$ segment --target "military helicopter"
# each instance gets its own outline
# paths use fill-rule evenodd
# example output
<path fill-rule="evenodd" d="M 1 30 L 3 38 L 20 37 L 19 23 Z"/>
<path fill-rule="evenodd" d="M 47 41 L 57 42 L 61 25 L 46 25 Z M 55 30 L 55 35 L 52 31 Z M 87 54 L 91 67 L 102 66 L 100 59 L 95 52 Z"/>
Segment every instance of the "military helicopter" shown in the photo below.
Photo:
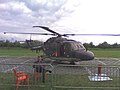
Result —
<path fill-rule="evenodd" d="M 30 34 L 43 35 L 51 35 L 56 37 L 53 37 L 49 38 L 46 42 L 45 41 L 43 45 L 35 46 L 30 49 L 35 50 L 43 50 L 45 54 L 48 57 L 52 57 L 63 58 L 65 58 L 60 61 L 64 61 L 66 57 L 68 61 L 70 60 L 70 62 L 78 61 L 83 60 L 90 60 L 94 59 L 94 53 L 88 50 L 84 47 L 82 43 L 77 41 L 65 38 L 66 37 L 71 36 L 69 35 L 73 36 L 76 34 L 62 34 L 58 33 L 53 30 L 49 29 L 48 27 L 42 26 L 33 26 L 35 29 L 35 27 L 44 29 L 45 30 L 51 33 L 28 33 L 12 32 L 4 32 L 4 34 L 8 33 L 17 34 L 28 34 L 32 35 Z M 31 38 L 31 37 L 30 35 L 30 40 L 26 40 L 27 44 L 28 43 L 32 41 Z M 70 59 L 71 58 L 72 58 L 74 59 Z"/>
<path fill-rule="evenodd" d="M 13 32 L 4 32 L 4 34 L 8 33 L 17 34 L 28 34 L 33 35 L 31 34 L 40 35 L 51 35 L 56 37 L 53 37 L 49 38 L 46 42 L 45 41 L 43 45 L 38 45 L 31 48 L 33 50 L 42 50 L 44 51 L 46 56 L 51 58 L 52 57 L 58 57 L 54 59 L 60 58 L 59 59 L 59 61 L 68 61 L 73 64 L 75 61 L 79 61 L 83 60 L 85 61 L 89 60 L 93 60 L 95 56 L 94 53 L 86 49 L 82 43 L 77 41 L 65 38 L 65 37 L 78 35 L 83 36 L 120 36 L 120 34 L 62 34 L 58 33 L 53 30 L 50 29 L 50 28 L 43 26 L 32 26 L 35 28 L 40 28 L 45 30 L 51 33 L 29 33 Z M 27 44 L 28 43 L 32 41 L 31 38 L 31 37 L 30 35 L 30 40 L 26 40 Z M 63 59 L 60 59 L 61 58 Z"/>
<path fill-rule="evenodd" d="M 120 36 L 120 34 L 62 34 L 58 33 L 53 30 L 50 29 L 50 28 L 43 26 L 32 26 L 35 28 L 41 28 L 49 32 L 51 32 L 51 34 L 44 33 L 38 34 L 41 35 L 52 35 L 57 37 L 53 37 L 49 38 L 45 43 L 44 41 L 44 45 L 35 47 L 32 47 L 32 50 L 43 50 L 45 52 L 46 56 L 51 57 L 55 57 L 59 58 L 60 61 L 70 61 L 70 63 L 74 64 L 75 61 L 84 61 L 93 60 L 95 56 L 94 53 L 86 49 L 82 43 L 77 41 L 65 38 L 62 37 L 65 37 L 78 35 L 81 36 Z M 66 57 L 67 59 L 67 60 L 65 59 Z M 63 59 L 60 59 L 61 58 Z"/>
<path fill-rule="evenodd" d="M 76 34 L 63 34 L 63 35 L 56 32 L 52 30 L 47 27 L 43 26 L 32 26 L 35 27 L 41 28 L 48 31 L 52 33 L 53 34 L 43 34 L 46 35 L 52 35 L 57 37 L 52 37 L 47 40 L 44 44 L 43 46 L 39 47 L 34 47 L 31 49 L 35 50 L 39 49 L 44 51 L 47 56 L 52 57 L 56 57 L 71 58 L 75 58 L 81 60 L 90 60 L 94 59 L 94 55 L 93 52 L 90 51 L 85 48 L 82 43 L 77 41 L 65 38 L 62 37 L 68 37 L 66 36 L 72 35 L 72 36 Z"/>

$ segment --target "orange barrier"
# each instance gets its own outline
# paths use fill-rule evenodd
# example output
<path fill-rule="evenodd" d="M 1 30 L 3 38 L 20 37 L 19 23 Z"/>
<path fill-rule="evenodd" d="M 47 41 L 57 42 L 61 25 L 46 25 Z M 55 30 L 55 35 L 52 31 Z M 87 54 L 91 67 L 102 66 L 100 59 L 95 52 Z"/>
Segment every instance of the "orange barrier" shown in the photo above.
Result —
<path fill-rule="evenodd" d="M 22 71 L 18 71 L 18 73 L 14 68 L 13 70 L 14 74 L 16 78 L 16 90 L 18 90 L 19 86 L 21 82 L 21 81 L 25 80 L 28 85 L 29 85 L 29 79 L 28 74 L 27 74 Z"/>

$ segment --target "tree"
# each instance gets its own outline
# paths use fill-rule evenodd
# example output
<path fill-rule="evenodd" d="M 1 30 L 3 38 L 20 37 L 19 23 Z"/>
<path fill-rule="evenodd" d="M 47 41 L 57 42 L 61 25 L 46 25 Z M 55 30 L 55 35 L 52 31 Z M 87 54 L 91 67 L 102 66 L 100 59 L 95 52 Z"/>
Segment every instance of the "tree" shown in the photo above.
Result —
<path fill-rule="evenodd" d="M 120 48 L 120 44 L 116 43 L 115 43 L 111 45 L 111 47 L 116 48 Z"/>
<path fill-rule="evenodd" d="M 97 46 L 97 47 L 102 48 L 110 48 L 111 47 L 110 43 L 109 45 L 106 41 L 102 43 Z"/>
<path fill-rule="evenodd" d="M 91 43 L 84 43 L 83 45 L 87 48 L 92 48 L 96 46 L 92 43 L 94 42 L 89 42 Z"/>
<path fill-rule="evenodd" d="M 12 44 L 14 44 L 14 47 L 20 47 L 21 46 L 19 41 L 16 41 Z"/>

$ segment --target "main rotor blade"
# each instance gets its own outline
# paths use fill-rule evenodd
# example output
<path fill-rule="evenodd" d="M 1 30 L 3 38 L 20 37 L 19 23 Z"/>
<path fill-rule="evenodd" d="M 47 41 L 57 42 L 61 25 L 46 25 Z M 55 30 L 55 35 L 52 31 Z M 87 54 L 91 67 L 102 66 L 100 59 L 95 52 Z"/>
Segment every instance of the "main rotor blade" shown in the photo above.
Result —
<path fill-rule="evenodd" d="M 62 35 L 52 30 L 47 27 L 43 26 L 34 26 L 32 27 L 36 27 L 44 29 L 50 32 L 59 36 L 63 36 Z"/>
<path fill-rule="evenodd" d="M 120 36 L 120 34 L 65 34 L 63 35 L 70 36 Z"/>
<path fill-rule="evenodd" d="M 11 34 L 27 34 L 40 35 L 51 35 L 56 36 L 54 35 L 63 36 L 120 36 L 120 34 L 64 34 L 62 35 L 58 33 L 59 34 L 53 33 L 54 34 L 46 33 L 28 33 L 24 32 L 26 33 L 22 32 L 4 32 L 4 34 L 8 34 L 6 33 Z M 35 27 L 36 27 L 36 26 L 35 25 Z M 53 30 L 53 32 L 54 32 L 54 31 Z"/>
<path fill-rule="evenodd" d="M 55 35 L 55 34 L 43 33 L 30 33 L 18 32 L 4 32 L 4 34 L 8 34 L 6 33 L 11 34 L 27 34 L 40 35 Z"/>

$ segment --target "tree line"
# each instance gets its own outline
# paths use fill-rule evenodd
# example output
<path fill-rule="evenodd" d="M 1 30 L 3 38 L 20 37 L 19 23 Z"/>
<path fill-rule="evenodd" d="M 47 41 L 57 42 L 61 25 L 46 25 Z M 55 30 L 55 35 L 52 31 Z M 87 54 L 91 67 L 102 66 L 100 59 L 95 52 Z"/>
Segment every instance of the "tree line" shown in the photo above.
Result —
<path fill-rule="evenodd" d="M 120 44 L 116 43 L 112 44 L 110 44 L 105 41 L 104 42 L 97 45 L 94 45 L 93 42 L 87 43 L 82 44 L 86 47 L 91 48 L 120 48 Z"/>
<path fill-rule="evenodd" d="M 12 42 L 8 40 L 4 40 L 0 41 L 0 47 L 18 47 L 25 48 L 29 48 L 36 45 L 40 45 L 44 43 L 41 41 L 36 41 L 38 40 L 32 41 L 33 40 L 30 41 L 26 40 L 29 42 L 23 41 L 25 42 L 21 41 L 23 42 L 19 41 L 17 41 L 17 40 L 13 42 Z"/>
<path fill-rule="evenodd" d="M 19 41 L 10 42 L 9 40 L 4 40 L 6 41 L 1 40 L 3 41 L 0 41 L 0 47 L 15 47 L 28 48 L 34 46 L 43 44 L 43 41 L 36 41 L 38 40 L 34 41 L 30 42 L 31 43 L 26 42 L 22 42 L 22 43 Z M 83 43 L 84 46 L 88 48 L 120 48 L 120 44 L 116 43 L 112 44 L 110 44 L 105 41 L 106 42 L 101 43 L 97 45 L 94 45 L 93 42 L 87 43 Z"/>

